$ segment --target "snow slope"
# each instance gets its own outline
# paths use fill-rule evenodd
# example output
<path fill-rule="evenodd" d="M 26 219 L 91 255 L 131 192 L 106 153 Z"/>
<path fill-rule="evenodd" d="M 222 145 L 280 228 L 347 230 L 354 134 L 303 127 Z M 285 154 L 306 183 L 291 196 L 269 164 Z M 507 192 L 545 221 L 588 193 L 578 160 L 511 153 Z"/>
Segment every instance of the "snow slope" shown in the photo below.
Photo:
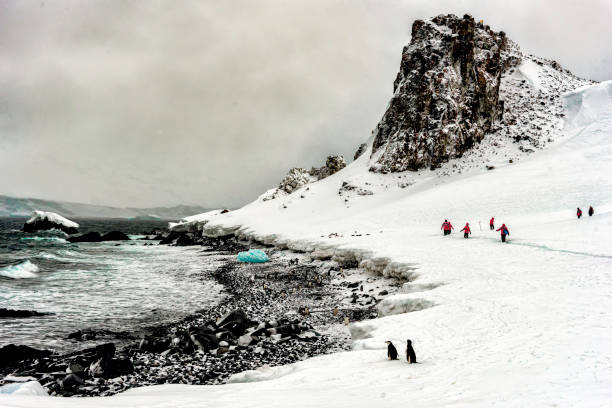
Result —
<path fill-rule="evenodd" d="M 293 406 L 370 407 L 374 406 L 421 407 L 559 406 L 602 407 L 612 403 L 612 240 L 609 231 L 612 226 L 612 106 L 612 80 L 566 94 L 566 128 L 546 150 L 525 157 L 517 164 L 501 163 L 491 172 L 475 166 L 472 171 L 441 178 L 434 172 L 381 175 L 368 172 L 367 153 L 340 172 L 289 195 L 266 201 L 258 200 L 237 211 L 197 218 L 206 234 L 236 233 L 283 247 L 312 252 L 313 257 L 356 258 L 369 272 L 408 278 L 403 293 L 385 299 L 378 308 L 384 317 L 350 325 L 355 345 L 354 351 L 312 358 L 288 367 L 266 368 L 256 373 L 242 373 L 233 384 L 205 387 L 168 385 L 136 389 L 108 399 L 65 399 L 0 397 L 0 405 L 8 407 L 98 407 Z M 404 360 L 387 362 L 385 340 L 393 340 L 403 360 L 404 343 L 411 338 L 421 365 L 407 365 Z M 474 234 L 467 241 L 457 233 L 443 238 L 438 228 L 446 217 L 459 229 L 468 220 Z M 510 243 L 501 244 L 498 234 L 485 228 L 490 217 L 509 225 Z M 576 220 L 576 206 L 586 210 L 590 204 L 595 207 L 595 216 Z"/>

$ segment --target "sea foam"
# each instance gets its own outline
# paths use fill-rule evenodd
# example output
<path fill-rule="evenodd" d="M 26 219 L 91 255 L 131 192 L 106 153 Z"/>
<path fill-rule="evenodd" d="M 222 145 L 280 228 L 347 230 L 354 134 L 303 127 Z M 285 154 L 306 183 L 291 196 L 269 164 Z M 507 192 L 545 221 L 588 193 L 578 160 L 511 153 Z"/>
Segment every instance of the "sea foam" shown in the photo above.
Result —
<path fill-rule="evenodd" d="M 0 269 L 0 276 L 2 276 L 14 279 L 22 279 L 33 278 L 37 277 L 36 272 L 39 272 L 39 267 L 35 264 L 27 260 L 19 264 L 7 266 L 7 267 Z"/>

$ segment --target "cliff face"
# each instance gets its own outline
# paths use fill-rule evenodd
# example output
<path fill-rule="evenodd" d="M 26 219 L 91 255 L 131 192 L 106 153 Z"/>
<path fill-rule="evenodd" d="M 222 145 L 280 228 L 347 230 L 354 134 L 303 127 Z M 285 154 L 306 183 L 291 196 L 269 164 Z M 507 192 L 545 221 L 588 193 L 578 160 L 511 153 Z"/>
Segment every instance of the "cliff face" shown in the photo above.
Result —
<path fill-rule="evenodd" d="M 420 169 L 426 167 L 435 168 L 450 159 L 458 157 L 483 138 L 503 111 L 503 104 L 499 100 L 499 89 L 502 72 L 506 65 L 518 63 L 502 55 L 508 40 L 503 32 L 496 33 L 467 15 L 462 18 L 452 15 L 441 15 L 427 20 L 417 20 L 413 23 L 411 43 L 403 50 L 400 70 L 394 83 L 394 94 L 385 113 L 376 128 L 371 158 L 371 170 L 384 173 Z"/>

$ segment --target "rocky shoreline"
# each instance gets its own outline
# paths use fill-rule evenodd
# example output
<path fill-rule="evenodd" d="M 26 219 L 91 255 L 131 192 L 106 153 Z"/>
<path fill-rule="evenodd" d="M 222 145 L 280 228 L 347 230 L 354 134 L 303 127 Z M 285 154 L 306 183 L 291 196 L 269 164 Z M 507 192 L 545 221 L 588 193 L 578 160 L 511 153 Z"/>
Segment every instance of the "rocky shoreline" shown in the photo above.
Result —
<path fill-rule="evenodd" d="M 292 363 L 310 357 L 350 348 L 351 341 L 345 323 L 376 317 L 377 295 L 386 295 L 391 288 L 377 290 L 373 287 L 364 289 L 362 281 L 345 279 L 351 272 L 334 262 L 318 261 L 268 248 L 273 260 L 264 264 L 243 264 L 235 261 L 235 254 L 247 247 L 233 237 L 209 239 L 183 233 L 161 242 L 174 245 L 202 245 L 205 258 L 224 262 L 223 266 L 201 278 L 215 280 L 224 286 L 225 297 L 218 305 L 201 310 L 176 323 L 152 326 L 142 332 L 139 339 L 132 340 L 117 333 L 118 343 L 128 344 L 119 348 L 109 343 L 63 355 L 51 354 L 17 345 L 21 352 L 8 364 L 0 364 L 0 376 L 11 375 L 0 382 L 7 382 L 16 377 L 27 377 L 38 380 L 52 396 L 101 396 L 112 395 L 134 387 L 169 383 L 192 384 L 218 384 L 227 382 L 231 375 L 265 366 L 274 366 Z M 71 337 L 76 341 L 96 338 L 96 331 L 84 329 Z M 100 333 L 99 338 L 113 339 L 112 333 Z M 0 361 L 5 353 L 0 348 Z"/>

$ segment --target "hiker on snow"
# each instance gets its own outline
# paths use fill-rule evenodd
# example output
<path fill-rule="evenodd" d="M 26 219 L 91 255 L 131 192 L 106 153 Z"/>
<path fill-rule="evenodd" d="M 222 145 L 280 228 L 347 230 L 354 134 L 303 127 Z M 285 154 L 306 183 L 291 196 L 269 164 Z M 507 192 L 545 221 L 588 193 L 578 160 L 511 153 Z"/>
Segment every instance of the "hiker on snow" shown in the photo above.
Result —
<path fill-rule="evenodd" d="M 454 228 L 451 223 L 447 220 L 445 220 L 441 228 L 442 229 L 445 236 L 450 234 L 452 229 L 454 229 Z"/>
<path fill-rule="evenodd" d="M 494 230 L 494 218 L 493 216 L 490 220 L 490 230 Z"/>
<path fill-rule="evenodd" d="M 579 208 L 577 208 L 577 218 L 580 219 L 582 215 L 582 210 Z"/>
<path fill-rule="evenodd" d="M 471 233 L 470 227 L 469 226 L 469 222 L 468 224 L 467 221 L 465 226 L 461 231 L 465 232 L 464 233 L 464 238 L 468 238 Z"/>
<path fill-rule="evenodd" d="M 588 212 L 589 216 L 593 216 L 594 212 L 594 210 L 592 206 L 590 206 Z"/>
<path fill-rule="evenodd" d="M 498 229 L 495 231 L 500 231 L 501 233 L 501 240 L 502 242 L 506 242 L 506 236 L 509 235 L 509 232 L 505 224 L 501 224 L 503 225 Z"/>

